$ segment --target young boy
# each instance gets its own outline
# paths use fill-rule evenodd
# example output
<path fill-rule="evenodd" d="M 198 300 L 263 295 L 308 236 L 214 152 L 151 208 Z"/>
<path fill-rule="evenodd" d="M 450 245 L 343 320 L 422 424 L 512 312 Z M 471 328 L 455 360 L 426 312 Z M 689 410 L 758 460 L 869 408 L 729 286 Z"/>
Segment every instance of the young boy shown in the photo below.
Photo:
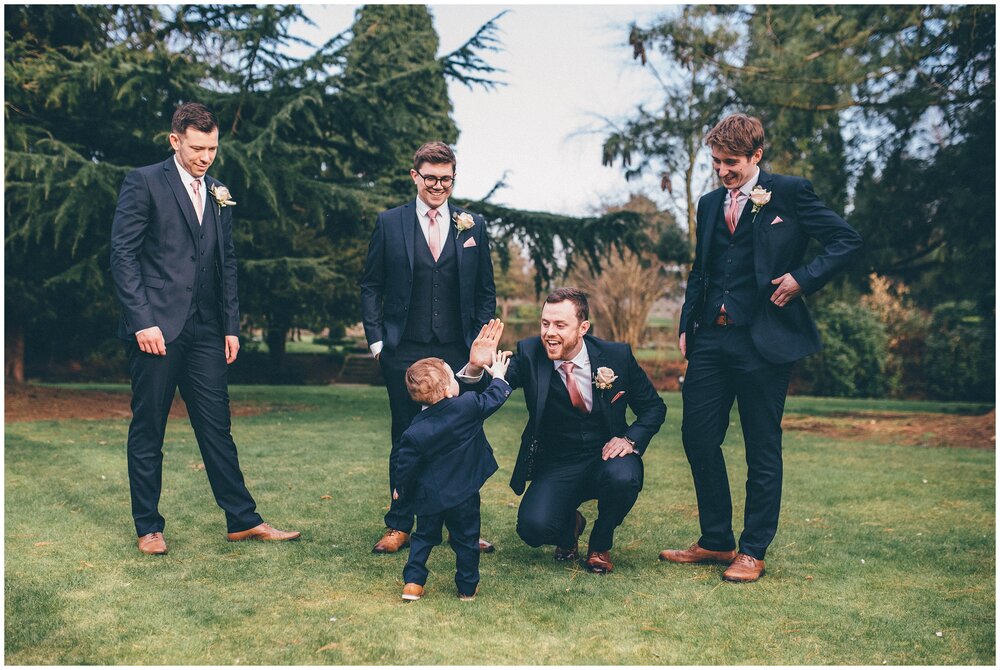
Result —
<path fill-rule="evenodd" d="M 497 410 L 511 394 L 511 388 L 504 379 L 509 363 L 509 352 L 496 352 L 488 372 L 494 377 L 492 383 L 481 393 L 467 392 L 460 395 L 457 381 L 449 365 L 439 358 L 427 358 L 416 361 L 406 372 L 406 385 L 413 400 L 425 406 L 400 438 L 393 498 L 410 497 L 416 516 L 416 529 L 410 538 L 410 555 L 403 572 L 404 582 L 403 599 L 416 600 L 422 597 L 428 573 L 426 562 L 432 548 L 442 542 L 442 526 L 447 525 L 450 535 L 450 543 L 456 555 L 456 584 L 460 600 L 472 600 L 477 593 L 479 580 L 480 488 L 498 467 L 483 430 L 484 420 Z"/>

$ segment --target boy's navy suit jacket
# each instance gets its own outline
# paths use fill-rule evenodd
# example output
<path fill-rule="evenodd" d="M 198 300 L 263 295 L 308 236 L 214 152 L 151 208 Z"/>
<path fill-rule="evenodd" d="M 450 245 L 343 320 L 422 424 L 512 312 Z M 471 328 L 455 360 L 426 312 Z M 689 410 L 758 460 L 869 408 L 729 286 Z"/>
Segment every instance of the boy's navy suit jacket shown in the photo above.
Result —
<path fill-rule="evenodd" d="M 420 412 L 401 437 L 394 480 L 400 497 L 411 497 L 416 515 L 438 513 L 457 505 L 477 492 L 498 467 L 483 429 L 483 421 L 501 407 L 511 392 L 511 388 L 504 380 L 494 379 L 482 393 L 466 392 L 454 398 L 445 398 Z"/>

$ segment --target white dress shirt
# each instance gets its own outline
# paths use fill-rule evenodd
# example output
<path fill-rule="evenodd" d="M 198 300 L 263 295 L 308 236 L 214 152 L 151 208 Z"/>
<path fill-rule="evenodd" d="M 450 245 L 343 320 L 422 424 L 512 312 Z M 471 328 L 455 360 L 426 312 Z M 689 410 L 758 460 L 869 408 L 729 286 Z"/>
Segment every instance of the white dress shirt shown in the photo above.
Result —
<path fill-rule="evenodd" d="M 188 172 L 185 169 L 178 160 L 175 153 L 174 160 L 182 182 L 187 192 L 198 217 L 199 225 L 203 218 L 207 199 L 211 195 L 207 193 L 204 177 L 196 178 Z M 197 203 L 192 185 L 192 181 L 199 181 L 199 192 L 201 211 L 197 211 Z"/>
<path fill-rule="evenodd" d="M 438 249 L 443 251 L 451 225 L 449 208 L 447 199 L 441 206 L 437 208 L 438 214 L 436 221 L 438 237 Z M 429 227 L 430 219 L 427 214 L 431 207 L 418 197 L 416 201 L 416 211 L 419 224 L 425 240 L 429 246 L 430 236 Z M 369 346 L 373 357 L 378 357 L 384 345 L 381 340 Z"/>
<path fill-rule="evenodd" d="M 760 174 L 760 170 L 758 166 L 755 175 L 739 188 L 739 212 L 736 218 L 738 222 L 745 207 L 752 189 L 757 185 Z M 724 207 L 723 211 L 727 212 L 731 202 L 731 190 L 728 190 L 724 201 Z"/>

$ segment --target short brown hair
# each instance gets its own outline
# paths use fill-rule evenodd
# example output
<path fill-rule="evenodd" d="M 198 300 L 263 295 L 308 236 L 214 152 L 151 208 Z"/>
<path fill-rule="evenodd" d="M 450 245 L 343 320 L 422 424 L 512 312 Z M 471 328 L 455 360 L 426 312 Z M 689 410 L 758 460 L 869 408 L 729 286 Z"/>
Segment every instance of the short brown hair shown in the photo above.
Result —
<path fill-rule="evenodd" d="M 552 304 L 560 303 L 567 300 L 572 302 L 576 309 L 576 316 L 581 323 L 589 319 L 589 304 L 586 294 L 582 291 L 573 287 L 557 288 L 549 294 L 545 299 L 545 303 Z"/>
<path fill-rule="evenodd" d="M 442 399 L 451 383 L 451 379 L 447 365 L 441 358 L 432 358 L 419 359 L 407 369 L 405 378 L 407 389 L 411 397 L 415 402 L 428 405 L 432 404 Z"/>
<path fill-rule="evenodd" d="M 214 113 L 203 104 L 195 102 L 188 102 L 179 106 L 173 114 L 171 128 L 172 132 L 179 135 L 184 133 L 188 127 L 193 127 L 200 132 L 209 133 L 218 128 L 218 122 Z"/>
<path fill-rule="evenodd" d="M 423 163 L 439 164 L 451 164 L 453 170 L 457 168 L 456 158 L 454 153 L 450 147 L 445 143 L 440 141 L 434 141 L 423 144 L 416 152 L 413 161 L 413 169 L 418 171 Z"/>
<path fill-rule="evenodd" d="M 741 113 L 737 113 L 726 117 L 717 123 L 706 136 L 705 145 L 712 147 L 717 147 L 728 153 L 736 155 L 752 156 L 757 150 L 763 148 L 765 136 L 764 129 L 760 119 Z"/>

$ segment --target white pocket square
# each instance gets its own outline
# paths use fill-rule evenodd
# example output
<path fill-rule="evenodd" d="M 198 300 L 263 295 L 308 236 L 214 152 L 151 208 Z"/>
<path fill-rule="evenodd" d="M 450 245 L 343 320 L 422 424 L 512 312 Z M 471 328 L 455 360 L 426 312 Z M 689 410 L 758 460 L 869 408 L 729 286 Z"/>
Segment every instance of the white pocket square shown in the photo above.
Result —
<path fill-rule="evenodd" d="M 467 239 L 463 245 L 463 248 L 475 247 L 476 245 L 475 239 L 470 237 L 471 238 Z"/>
<path fill-rule="evenodd" d="M 780 216 L 776 216 L 774 220 L 770 223 L 770 225 L 774 225 L 783 222 L 783 220 Z"/>

